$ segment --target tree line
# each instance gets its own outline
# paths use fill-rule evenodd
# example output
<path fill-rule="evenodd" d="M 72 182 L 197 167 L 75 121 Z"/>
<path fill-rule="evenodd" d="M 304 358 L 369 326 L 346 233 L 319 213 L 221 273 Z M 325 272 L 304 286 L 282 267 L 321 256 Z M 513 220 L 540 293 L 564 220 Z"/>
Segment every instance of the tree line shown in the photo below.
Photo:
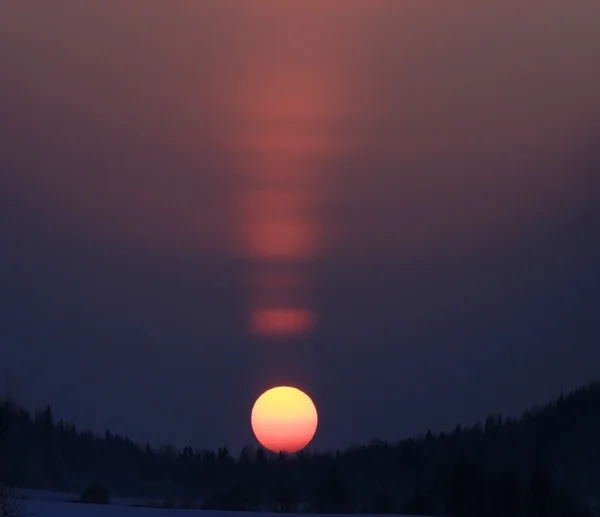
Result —
<path fill-rule="evenodd" d="M 600 487 L 600 383 L 592 383 L 543 407 L 534 408 L 518 418 L 504 418 L 496 414 L 470 427 L 457 426 L 452 432 L 425 435 L 392 443 L 379 441 L 334 452 L 307 451 L 291 455 L 274 455 L 258 447 L 246 447 L 234 458 L 225 446 L 215 451 L 135 443 L 127 437 L 107 431 L 103 435 L 78 430 L 74 424 L 56 419 L 50 407 L 33 412 L 6 400 L 0 407 L 0 426 L 5 429 L 0 442 L 0 478 L 22 487 L 82 493 L 94 486 L 116 495 L 163 501 L 164 506 L 198 507 L 229 510 L 334 513 L 404 513 L 417 515 L 575 517 L 597 515 Z"/>

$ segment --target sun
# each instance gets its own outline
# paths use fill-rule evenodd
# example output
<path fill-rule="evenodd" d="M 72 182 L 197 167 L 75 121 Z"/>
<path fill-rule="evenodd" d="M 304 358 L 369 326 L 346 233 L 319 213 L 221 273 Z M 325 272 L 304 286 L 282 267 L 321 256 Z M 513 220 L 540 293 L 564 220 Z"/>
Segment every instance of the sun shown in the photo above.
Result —
<path fill-rule="evenodd" d="M 281 386 L 265 391 L 256 401 L 251 412 L 251 423 L 254 434 L 262 446 L 275 453 L 292 453 L 300 451 L 308 445 L 314 437 L 318 423 L 318 417 L 316 407 L 309 396 L 297 388 L 285 386 Z"/>

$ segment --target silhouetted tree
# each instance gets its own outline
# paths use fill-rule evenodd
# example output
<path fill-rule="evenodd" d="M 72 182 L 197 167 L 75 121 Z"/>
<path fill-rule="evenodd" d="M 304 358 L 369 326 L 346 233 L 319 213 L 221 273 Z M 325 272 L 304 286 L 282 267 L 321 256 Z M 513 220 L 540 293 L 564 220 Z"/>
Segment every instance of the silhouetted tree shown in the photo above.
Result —
<path fill-rule="evenodd" d="M 18 498 L 14 488 L 14 481 L 10 479 L 10 475 L 7 466 L 7 455 L 6 436 L 12 424 L 15 408 L 11 401 L 6 397 L 0 404 L 0 517 L 19 517 L 22 513 L 22 501 Z"/>
<path fill-rule="evenodd" d="M 345 513 L 349 510 L 348 491 L 341 473 L 337 468 L 330 468 L 327 476 L 315 486 L 314 499 L 315 510 L 319 513 Z"/>

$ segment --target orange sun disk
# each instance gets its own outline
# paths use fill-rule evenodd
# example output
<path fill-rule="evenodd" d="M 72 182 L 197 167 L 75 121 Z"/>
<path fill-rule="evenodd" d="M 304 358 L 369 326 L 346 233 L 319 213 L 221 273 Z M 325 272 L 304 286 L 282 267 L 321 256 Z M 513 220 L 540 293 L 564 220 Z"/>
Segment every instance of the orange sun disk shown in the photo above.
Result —
<path fill-rule="evenodd" d="M 308 445 L 313 438 L 317 429 L 318 419 L 316 407 L 308 395 L 296 388 L 284 386 L 280 386 L 266 391 L 258 398 L 253 407 L 251 415 L 251 423 L 254 434 L 262 446 L 275 453 L 292 453 L 300 451 Z"/>

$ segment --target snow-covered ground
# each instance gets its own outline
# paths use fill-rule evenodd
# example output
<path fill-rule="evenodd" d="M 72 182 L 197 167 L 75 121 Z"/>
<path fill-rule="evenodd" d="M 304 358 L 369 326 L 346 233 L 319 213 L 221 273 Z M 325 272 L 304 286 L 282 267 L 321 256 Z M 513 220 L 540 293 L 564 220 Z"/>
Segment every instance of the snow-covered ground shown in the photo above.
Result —
<path fill-rule="evenodd" d="M 125 500 L 109 505 L 95 505 L 66 502 L 67 494 L 39 493 L 42 497 L 38 499 L 31 498 L 24 500 L 23 514 L 38 517 L 156 517 L 160 516 L 175 517 L 272 517 L 276 514 L 264 514 L 237 512 L 229 512 L 198 510 L 182 510 L 143 508 L 128 506 Z M 290 517 L 288 513 L 285 517 Z"/>
<path fill-rule="evenodd" d="M 49 491 L 45 490 L 19 489 L 18 492 L 20 497 L 33 503 L 48 502 L 57 502 L 70 503 L 79 499 L 80 494 Z M 163 502 L 163 500 L 152 501 L 147 499 L 142 500 L 133 498 L 125 498 L 113 497 L 111 501 L 111 506 L 136 506 L 143 502 L 145 506 L 152 506 L 152 503 L 156 503 L 155 506 Z"/>
<path fill-rule="evenodd" d="M 112 504 L 110 505 L 94 505 L 78 503 L 72 503 L 61 501 L 43 500 L 35 500 L 31 499 L 24 502 L 23 513 L 25 516 L 32 515 L 36 517 L 150 517 L 163 515 L 167 514 L 171 517 L 177 517 L 184 514 L 189 517 L 196 513 L 202 514 L 204 517 L 208 517 L 211 512 L 183 510 L 171 510 L 147 508 L 142 508 Z"/>

